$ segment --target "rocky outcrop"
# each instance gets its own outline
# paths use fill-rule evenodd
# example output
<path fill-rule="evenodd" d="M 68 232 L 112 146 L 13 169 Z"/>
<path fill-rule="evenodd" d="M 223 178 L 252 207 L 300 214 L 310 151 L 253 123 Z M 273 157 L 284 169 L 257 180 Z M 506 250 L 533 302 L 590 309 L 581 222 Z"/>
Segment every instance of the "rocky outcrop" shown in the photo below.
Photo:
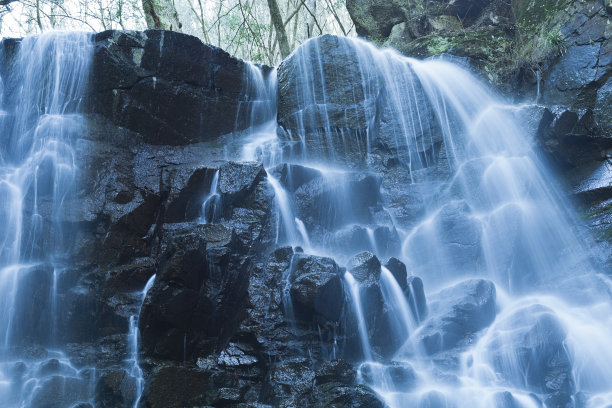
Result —
<path fill-rule="evenodd" d="M 494 284 L 490 281 L 473 279 L 463 282 L 439 292 L 430 298 L 429 307 L 430 316 L 417 333 L 418 339 L 425 351 L 429 354 L 433 354 L 451 349 L 466 341 L 478 331 L 490 325 L 496 317 L 496 293 Z"/>
<path fill-rule="evenodd" d="M 63 377 L 50 375 L 36 396 L 39 407 L 48 399 L 69 403 L 82 400 L 95 382 L 94 402 L 101 407 L 127 406 L 135 401 L 138 385 L 134 370 L 126 365 L 132 358 L 128 325 L 136 318 L 140 329 L 139 356 L 146 384 L 139 407 L 220 406 L 250 404 L 265 406 L 298 406 L 303 400 L 317 406 L 318 399 L 354 406 L 383 406 L 372 391 L 356 384 L 355 374 L 338 349 L 344 305 L 344 291 L 340 268 L 332 261 L 295 253 L 292 248 L 275 248 L 276 217 L 272 216 L 274 195 L 262 163 L 231 161 L 224 152 L 225 142 L 236 132 L 258 120 L 237 113 L 250 103 L 244 80 L 245 63 L 188 35 L 162 31 L 130 32 L 111 31 L 95 35 L 94 73 L 84 113 L 86 127 L 75 152 L 83 161 L 78 190 L 61 221 L 79 227 L 72 255 L 75 264 L 57 277 L 58 340 L 71 345 L 65 350 L 76 366 L 96 365 L 96 379 L 75 379 L 78 383 L 65 385 L 76 393 L 59 397 Z M 330 190 L 319 171 L 287 165 L 278 169 L 278 178 L 296 192 L 310 184 L 322 199 Z M 364 202 L 355 204 L 356 211 L 369 218 L 369 206 L 376 205 L 378 180 L 370 175 L 354 175 L 350 183 L 353 189 L 370 192 Z M 23 299 L 35 299 L 53 285 L 44 264 L 27 272 L 37 284 L 24 286 Z M 32 325 L 23 325 L 23 337 L 36 344 L 40 325 L 49 324 L 45 309 L 32 308 Z M 202 207 L 215 182 L 218 211 L 211 223 L 203 224 Z M 292 296 L 296 315 L 294 322 L 286 318 L 284 295 Z M 153 274 L 155 279 L 143 302 L 142 290 Z M 317 208 L 305 201 L 304 214 Z"/>
<path fill-rule="evenodd" d="M 528 384 L 533 392 L 544 395 L 546 406 L 562 406 L 568 404 L 575 390 L 575 386 L 572 373 L 572 358 L 567 349 L 565 342 L 567 335 L 565 328 L 551 309 L 538 304 L 534 304 L 519 309 L 496 325 L 485 345 L 488 359 L 493 363 L 493 367 L 500 368 L 503 363 L 512 364 L 518 371 L 504 380 L 512 384 Z M 512 355 L 507 354 L 508 344 L 512 345 Z"/>
<path fill-rule="evenodd" d="M 545 157 L 561 175 L 566 191 L 570 191 L 573 201 L 579 205 L 597 241 L 609 247 L 610 235 L 610 136 L 612 121 L 610 117 L 610 77 L 612 73 L 612 49 L 610 45 L 610 8 L 602 1 L 588 1 L 548 0 L 535 2 L 526 0 L 502 1 L 409 1 L 395 0 L 391 2 L 351 0 L 346 3 L 359 35 L 395 48 L 406 55 L 424 58 L 437 55 L 470 66 L 493 85 L 514 99 L 539 103 L 541 107 L 524 108 L 519 116 Z M 394 187 L 407 179 L 399 168 L 388 167 L 382 182 L 384 206 L 391 209 L 396 220 L 409 224 L 425 210 L 422 206 L 423 197 L 418 183 L 398 190 Z M 410 206 L 394 206 L 394 201 L 409 202 Z M 474 234 L 462 234 L 463 241 Z M 602 260 L 609 268 L 611 259 Z M 476 259 L 480 255 L 473 253 L 469 259 Z M 386 166 L 393 161 L 382 159 Z"/>
<path fill-rule="evenodd" d="M 242 129 L 249 125 L 249 119 L 246 114 L 239 118 L 237 114 L 240 104 L 249 102 L 243 91 L 247 85 L 244 78 L 245 63 L 231 56 L 223 50 L 203 43 L 197 38 L 176 32 L 159 30 L 151 30 L 143 32 L 106 31 L 95 36 L 94 72 L 89 109 L 114 125 L 123 127 L 139 134 L 145 143 L 156 145 L 178 145 L 215 140 L 219 135 Z"/>
<path fill-rule="evenodd" d="M 464 1 L 410 1 L 396 0 L 392 2 L 351 0 L 347 2 L 347 8 L 356 26 L 357 34 L 397 49 L 408 56 L 427 57 L 444 53 L 462 59 L 477 70 L 494 85 L 511 95 L 534 98 L 539 88 L 546 103 L 567 105 L 576 108 L 593 108 L 597 100 L 604 101 L 607 94 L 604 85 L 610 76 L 609 10 L 602 1 L 575 2 L 566 0 L 548 0 L 535 2 L 527 0 L 504 1 L 500 0 Z"/>

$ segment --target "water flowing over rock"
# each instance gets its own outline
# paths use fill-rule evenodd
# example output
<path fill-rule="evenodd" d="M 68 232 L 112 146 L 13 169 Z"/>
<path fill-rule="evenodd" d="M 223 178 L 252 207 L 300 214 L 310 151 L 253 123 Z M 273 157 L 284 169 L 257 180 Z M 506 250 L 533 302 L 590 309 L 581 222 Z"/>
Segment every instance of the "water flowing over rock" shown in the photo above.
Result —
<path fill-rule="evenodd" d="M 3 40 L 0 52 L 0 201 L 0 320 L 0 406 L 23 407 L 343 406 L 348 407 L 592 407 L 612 404 L 611 281 L 605 267 L 609 228 L 610 185 L 607 88 L 609 82 L 608 39 L 604 4 L 590 1 L 542 9 L 531 2 L 395 1 L 347 2 L 360 34 L 406 46 L 402 51 L 446 52 L 467 57 L 458 64 L 443 58 L 420 61 L 360 40 L 326 35 L 305 42 L 276 69 L 243 62 L 188 35 L 164 31 L 51 34 L 20 40 Z M 566 46 L 556 58 L 538 57 L 538 98 L 549 105 L 507 105 L 464 68 L 466 62 L 486 71 L 499 62 L 516 19 L 528 30 L 535 12 L 555 17 L 537 27 L 560 28 Z M 561 175 L 574 199 L 590 211 L 587 222 L 603 235 L 592 239 L 577 220 L 553 175 Z M 496 51 L 492 56 L 469 54 L 469 33 L 485 38 Z M 529 94 L 528 76 L 508 85 Z M 491 83 L 507 77 L 508 72 L 489 71 Z"/>

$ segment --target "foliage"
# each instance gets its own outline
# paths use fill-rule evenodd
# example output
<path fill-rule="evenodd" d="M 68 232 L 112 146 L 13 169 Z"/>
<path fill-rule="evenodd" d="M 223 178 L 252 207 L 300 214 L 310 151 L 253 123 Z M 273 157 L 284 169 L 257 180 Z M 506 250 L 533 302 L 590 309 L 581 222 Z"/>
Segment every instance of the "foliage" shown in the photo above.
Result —
<path fill-rule="evenodd" d="M 200 37 L 203 41 L 222 48 L 241 58 L 267 64 L 277 64 L 281 59 L 277 35 L 271 20 L 268 0 L 164 0 L 177 10 L 181 31 Z M 53 29 L 99 31 L 110 29 L 126 29 L 141 30 L 147 28 L 141 0 L 0 0 L 0 32 L 3 36 L 23 36 Z M 351 35 L 354 31 L 353 24 L 346 10 L 345 0 L 277 0 L 290 49 L 294 48 L 309 38 L 323 34 Z"/>

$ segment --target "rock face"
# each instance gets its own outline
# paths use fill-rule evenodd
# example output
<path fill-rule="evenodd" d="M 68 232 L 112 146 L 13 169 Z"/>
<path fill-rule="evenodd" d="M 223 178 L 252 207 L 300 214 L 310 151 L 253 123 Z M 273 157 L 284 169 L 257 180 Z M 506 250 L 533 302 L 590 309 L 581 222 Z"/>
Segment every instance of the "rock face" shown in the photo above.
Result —
<path fill-rule="evenodd" d="M 247 85 L 244 81 L 245 63 L 232 57 L 223 50 L 205 44 L 196 38 L 176 32 L 159 30 L 150 30 L 143 32 L 127 32 L 109 31 L 98 34 L 94 40 L 96 45 L 91 105 L 91 111 L 100 115 L 116 126 L 120 126 L 140 134 L 144 142 L 154 145 L 176 145 L 215 140 L 219 135 L 242 129 L 248 125 L 246 116 L 236 121 L 239 105 L 246 101 L 243 90 Z"/>
<path fill-rule="evenodd" d="M 418 333 L 419 340 L 428 354 L 433 354 L 453 348 L 493 322 L 496 314 L 496 293 L 494 283 L 484 280 L 469 280 L 443 290 L 432 297 L 429 304 L 429 310 L 430 316 Z"/>
<path fill-rule="evenodd" d="M 612 129 L 610 114 L 610 78 L 612 74 L 612 48 L 610 44 L 610 7 L 603 1 L 546 0 L 542 1 L 517 0 L 510 2 L 500 0 L 482 1 L 374 1 L 348 0 L 347 7 L 359 35 L 394 48 L 409 56 L 426 57 L 438 55 L 472 67 L 493 85 L 516 100 L 546 104 L 544 107 L 534 107 L 521 114 L 521 122 L 533 124 L 526 131 L 533 136 L 549 162 L 561 173 L 565 188 L 573 194 L 573 201 L 578 203 L 597 241 L 607 246 L 610 239 L 610 208 L 612 197 L 610 190 L 610 136 Z M 425 210 L 419 203 L 422 198 L 418 185 L 396 190 L 396 185 L 407 179 L 401 171 L 388 169 L 383 179 L 383 191 L 393 192 L 383 199 L 387 208 L 391 208 L 395 217 L 410 224 L 411 218 Z M 388 201 L 412 202 L 409 212 L 406 207 L 396 210 Z M 602 260 L 610 267 L 612 260 L 608 257 Z M 477 258 L 479 254 L 471 254 L 469 259 Z"/>
<path fill-rule="evenodd" d="M 403 159 L 421 161 L 423 155 L 430 154 L 441 141 L 441 135 L 429 100 L 415 74 L 405 75 L 411 69 L 403 62 L 397 61 L 390 53 L 382 61 L 373 54 L 371 45 L 336 36 L 326 35 L 307 41 L 278 67 L 278 123 L 287 133 L 289 138 L 300 140 L 306 155 L 318 158 L 325 158 L 346 163 L 352 167 L 363 167 L 368 152 L 375 148 L 382 148 L 393 151 Z M 419 123 L 404 123 L 398 120 L 397 104 L 403 101 L 404 94 L 410 94 L 414 100 L 407 109 L 416 112 L 421 119 Z M 408 131 L 415 131 L 414 140 L 395 137 Z"/>
<path fill-rule="evenodd" d="M 570 402 L 572 395 L 575 391 L 572 374 L 571 357 L 564 342 L 567 336 L 565 329 L 552 310 L 541 305 L 535 304 L 518 310 L 497 325 L 491 338 L 487 339 L 487 354 L 495 367 L 500 368 L 502 364 L 510 364 L 517 370 L 506 381 L 512 384 L 525 383 L 529 384 L 533 392 L 545 395 L 546 405 L 557 406 L 562 406 Z M 514 350 L 511 356 L 506 354 L 507 344 L 512 344 Z M 509 336 L 503 332 L 512 326 L 512 329 Z"/>
<path fill-rule="evenodd" d="M 94 402 L 101 407 L 131 406 L 137 395 L 137 380 L 125 362 L 131 360 L 128 332 L 131 320 L 137 319 L 139 331 L 139 359 L 146 385 L 138 407 L 228 406 L 300 406 L 304 400 L 315 406 L 322 400 L 347 406 L 383 406 L 373 392 L 357 384 L 355 373 L 337 347 L 345 335 L 341 326 L 345 305 L 342 270 L 331 258 L 318 258 L 275 245 L 274 193 L 261 162 L 232 161 L 223 149 L 231 136 L 258 120 L 237 112 L 253 102 L 245 88 L 245 63 L 188 35 L 155 30 L 143 32 L 106 32 L 95 35 L 94 73 L 84 113 L 87 124 L 76 149 L 82 161 L 80 188 L 61 221 L 79 226 L 72 267 L 58 277 L 58 340 L 70 344 L 66 351 L 77 366 L 96 365 L 96 379 L 74 378 L 77 383 L 64 385 L 76 392 L 59 396 L 64 378 L 50 373 L 34 404 L 43 407 L 48 399 L 67 404 L 84 399 L 95 381 Z M 332 186 L 324 180 L 321 171 L 286 164 L 278 169 L 279 181 L 304 197 L 303 219 L 314 220 L 319 210 L 314 200 L 330 200 Z M 365 200 L 352 206 L 354 213 L 370 220 L 370 207 L 377 206 L 379 179 L 369 174 L 348 175 L 351 192 L 363 191 Z M 27 272 L 36 283 L 19 295 L 28 300 L 50 288 L 49 274 L 44 265 Z M 36 343 L 36 327 L 45 324 L 44 312 L 31 308 L 32 326 L 23 325 L 23 337 Z M 211 223 L 202 224 L 202 205 L 214 189 L 218 211 Z M 285 297 L 290 296 L 296 319 L 287 320 Z M 154 274 L 156 279 L 143 301 L 142 288 Z M 319 192 L 309 197 L 304 191 Z"/>
<path fill-rule="evenodd" d="M 440 54 L 448 54 L 462 59 L 477 70 L 494 85 L 513 96 L 517 94 L 535 98 L 537 89 L 541 89 L 543 98 L 548 104 L 562 104 L 577 108 L 593 108 L 597 98 L 605 99 L 605 88 L 598 97 L 598 91 L 610 77 L 609 10 L 602 1 L 573 2 L 566 0 L 547 0 L 536 2 L 526 0 L 504 1 L 500 0 L 432 1 L 374 1 L 348 0 L 347 8 L 356 26 L 357 34 L 392 47 L 410 56 L 427 57 Z"/>

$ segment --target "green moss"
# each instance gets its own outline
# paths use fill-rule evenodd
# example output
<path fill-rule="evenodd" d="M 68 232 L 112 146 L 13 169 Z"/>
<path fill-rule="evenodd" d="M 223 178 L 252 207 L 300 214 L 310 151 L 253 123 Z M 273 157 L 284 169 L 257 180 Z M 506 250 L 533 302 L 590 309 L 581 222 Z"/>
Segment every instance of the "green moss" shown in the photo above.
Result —
<path fill-rule="evenodd" d="M 595 215 L 598 215 L 608 211 L 612 210 L 612 204 L 605 206 L 592 212 L 584 214 L 581 218 L 586 219 L 587 219 Z"/>
<path fill-rule="evenodd" d="M 539 27 L 544 23 L 551 19 L 553 15 L 562 10 L 566 9 L 571 2 L 570 0 L 517 0 L 516 5 L 517 25 L 522 29 L 530 31 Z"/>
<path fill-rule="evenodd" d="M 537 66 L 546 60 L 563 54 L 566 48 L 565 39 L 560 30 L 563 22 L 568 19 L 567 10 L 572 1 L 568 0 L 519 0 L 516 5 L 516 9 L 519 46 L 516 53 L 517 60 L 523 60 Z"/>
<path fill-rule="evenodd" d="M 432 38 L 430 42 L 427 45 L 427 51 L 432 55 L 436 55 L 447 51 L 455 45 L 457 44 L 456 38 L 450 37 L 439 37 L 435 36 L 437 37 Z"/>

